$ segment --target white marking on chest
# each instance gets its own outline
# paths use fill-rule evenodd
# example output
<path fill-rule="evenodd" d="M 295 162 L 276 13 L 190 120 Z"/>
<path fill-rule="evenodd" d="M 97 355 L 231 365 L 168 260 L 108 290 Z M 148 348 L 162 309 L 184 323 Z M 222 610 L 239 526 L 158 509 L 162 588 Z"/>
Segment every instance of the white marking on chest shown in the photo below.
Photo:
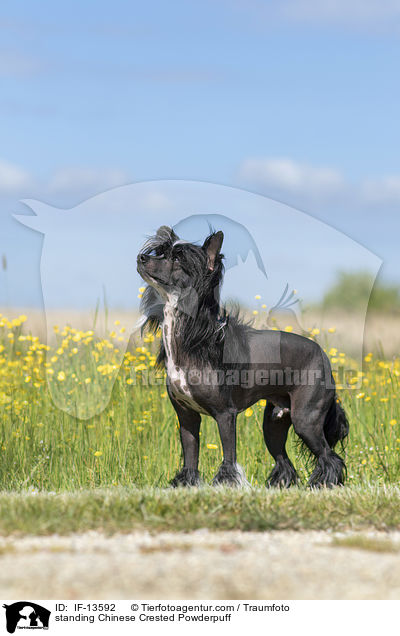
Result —
<path fill-rule="evenodd" d="M 183 369 L 178 366 L 175 360 L 174 353 L 175 347 L 173 342 L 175 325 L 175 302 L 169 300 L 166 304 L 164 308 L 163 335 L 163 339 L 166 355 L 166 368 L 168 377 L 172 388 L 176 394 L 182 394 L 187 398 L 192 399 L 192 397 L 185 372 Z"/>
<path fill-rule="evenodd" d="M 187 373 L 176 362 L 174 354 L 176 353 L 176 344 L 174 341 L 174 336 L 176 313 L 176 307 L 177 299 L 173 298 L 168 300 L 164 308 L 163 333 L 163 340 L 166 356 L 166 369 L 170 387 L 174 396 L 177 400 L 193 410 L 203 414 L 208 414 L 206 410 L 197 403 L 193 397 L 190 386 L 187 379 Z"/>

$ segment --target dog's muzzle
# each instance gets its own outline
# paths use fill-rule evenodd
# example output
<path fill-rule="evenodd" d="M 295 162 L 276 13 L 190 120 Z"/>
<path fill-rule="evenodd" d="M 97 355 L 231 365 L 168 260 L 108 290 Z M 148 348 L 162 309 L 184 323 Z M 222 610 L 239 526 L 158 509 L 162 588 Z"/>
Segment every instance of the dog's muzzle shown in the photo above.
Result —
<path fill-rule="evenodd" d="M 139 264 L 143 264 L 147 263 L 150 259 L 150 256 L 146 254 L 142 253 L 138 255 L 137 259 L 137 263 Z"/>

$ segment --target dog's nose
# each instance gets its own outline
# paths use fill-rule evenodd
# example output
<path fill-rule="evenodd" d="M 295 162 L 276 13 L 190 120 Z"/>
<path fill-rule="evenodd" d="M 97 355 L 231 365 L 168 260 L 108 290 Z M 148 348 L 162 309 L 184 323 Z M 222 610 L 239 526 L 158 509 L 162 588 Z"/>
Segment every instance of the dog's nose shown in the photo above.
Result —
<path fill-rule="evenodd" d="M 139 254 L 138 257 L 138 262 L 142 263 L 146 263 L 149 259 L 149 256 L 146 254 Z"/>

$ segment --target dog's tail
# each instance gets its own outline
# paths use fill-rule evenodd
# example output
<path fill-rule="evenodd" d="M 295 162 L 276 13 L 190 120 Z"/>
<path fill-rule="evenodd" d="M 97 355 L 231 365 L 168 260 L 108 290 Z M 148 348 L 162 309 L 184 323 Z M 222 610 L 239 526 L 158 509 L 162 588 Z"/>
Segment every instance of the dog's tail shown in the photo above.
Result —
<path fill-rule="evenodd" d="M 329 446 L 333 449 L 340 440 L 343 443 L 349 432 L 349 423 L 345 412 L 340 403 L 340 400 L 335 396 L 332 402 L 326 417 L 324 425 L 324 434 Z"/>

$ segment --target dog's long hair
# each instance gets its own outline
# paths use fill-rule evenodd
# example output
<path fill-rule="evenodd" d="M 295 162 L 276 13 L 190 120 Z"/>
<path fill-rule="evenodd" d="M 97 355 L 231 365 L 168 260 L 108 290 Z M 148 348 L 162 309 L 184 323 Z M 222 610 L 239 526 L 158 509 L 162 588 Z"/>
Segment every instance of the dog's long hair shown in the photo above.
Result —
<path fill-rule="evenodd" d="M 224 271 L 222 249 L 223 232 L 212 232 L 201 246 L 181 240 L 170 228 L 163 226 L 147 242 L 137 258 L 139 272 L 149 284 L 143 295 L 141 309 L 146 318 L 143 327 L 156 331 L 163 322 L 163 335 L 157 360 L 158 365 L 163 365 L 167 359 L 167 381 L 170 387 L 170 398 L 184 428 L 189 416 L 189 429 L 193 423 L 192 417 L 197 413 L 213 414 L 219 425 L 222 418 L 235 416 L 263 397 L 267 400 L 263 426 L 264 438 L 277 463 L 270 477 L 270 483 L 288 485 L 296 481 L 296 472 L 285 453 L 287 427 L 276 437 L 275 431 L 279 423 L 274 422 L 269 403 L 282 408 L 290 426 L 292 417 L 296 417 L 296 432 L 316 458 L 315 467 L 309 481 L 310 487 L 343 483 L 345 472 L 345 462 L 331 449 L 348 435 L 347 418 L 332 389 L 328 390 L 324 382 L 302 386 L 286 381 L 280 385 L 242 384 L 236 389 L 228 382 L 210 384 L 200 377 L 200 383 L 190 387 L 182 370 L 201 371 L 269 369 L 278 346 L 283 353 L 278 364 L 282 377 L 287 360 L 304 369 L 319 370 L 322 378 L 330 362 L 318 345 L 297 334 L 274 334 L 269 330 L 258 330 L 243 322 L 237 312 L 230 312 L 220 303 L 220 291 Z M 236 462 L 235 427 L 234 422 L 223 439 L 224 451 L 231 459 L 221 466 L 214 483 L 235 483 L 241 481 Z M 198 479 L 198 439 L 195 446 L 185 436 L 181 439 L 184 450 L 189 448 L 190 463 L 174 478 L 174 483 L 194 484 Z M 314 408 L 314 422 L 310 429 L 308 403 Z M 302 395 L 296 412 L 296 400 L 292 400 L 301 391 Z M 190 403 L 184 412 L 180 405 Z M 280 453 L 276 453 L 277 445 L 281 447 Z M 323 430 L 319 422 L 323 416 Z"/>
<path fill-rule="evenodd" d="M 141 252 L 157 254 L 163 250 L 182 244 L 186 247 L 182 252 L 184 263 L 189 272 L 198 272 L 202 274 L 193 278 L 196 286 L 185 296 L 185 289 L 178 303 L 179 328 L 185 343 L 185 351 L 178 352 L 182 359 L 176 362 L 184 361 L 186 354 L 190 352 L 191 359 L 201 364 L 209 362 L 223 366 L 223 348 L 229 346 L 230 350 L 229 360 L 247 360 L 246 332 L 251 326 L 244 321 L 237 306 L 231 307 L 229 311 L 220 301 L 221 286 L 224 273 L 223 254 L 217 253 L 212 267 L 204 275 L 204 266 L 207 259 L 206 252 L 207 246 L 211 244 L 218 232 L 212 231 L 206 240 L 202 248 L 178 239 L 177 235 L 169 228 L 163 227 L 158 231 L 157 235 L 148 239 Z M 142 326 L 142 333 L 147 329 L 154 333 L 159 329 L 164 317 L 163 313 L 165 302 L 153 286 L 147 285 L 142 297 L 140 307 L 141 312 L 146 318 Z M 158 367 L 165 363 L 165 350 L 161 340 L 157 361 Z"/>

